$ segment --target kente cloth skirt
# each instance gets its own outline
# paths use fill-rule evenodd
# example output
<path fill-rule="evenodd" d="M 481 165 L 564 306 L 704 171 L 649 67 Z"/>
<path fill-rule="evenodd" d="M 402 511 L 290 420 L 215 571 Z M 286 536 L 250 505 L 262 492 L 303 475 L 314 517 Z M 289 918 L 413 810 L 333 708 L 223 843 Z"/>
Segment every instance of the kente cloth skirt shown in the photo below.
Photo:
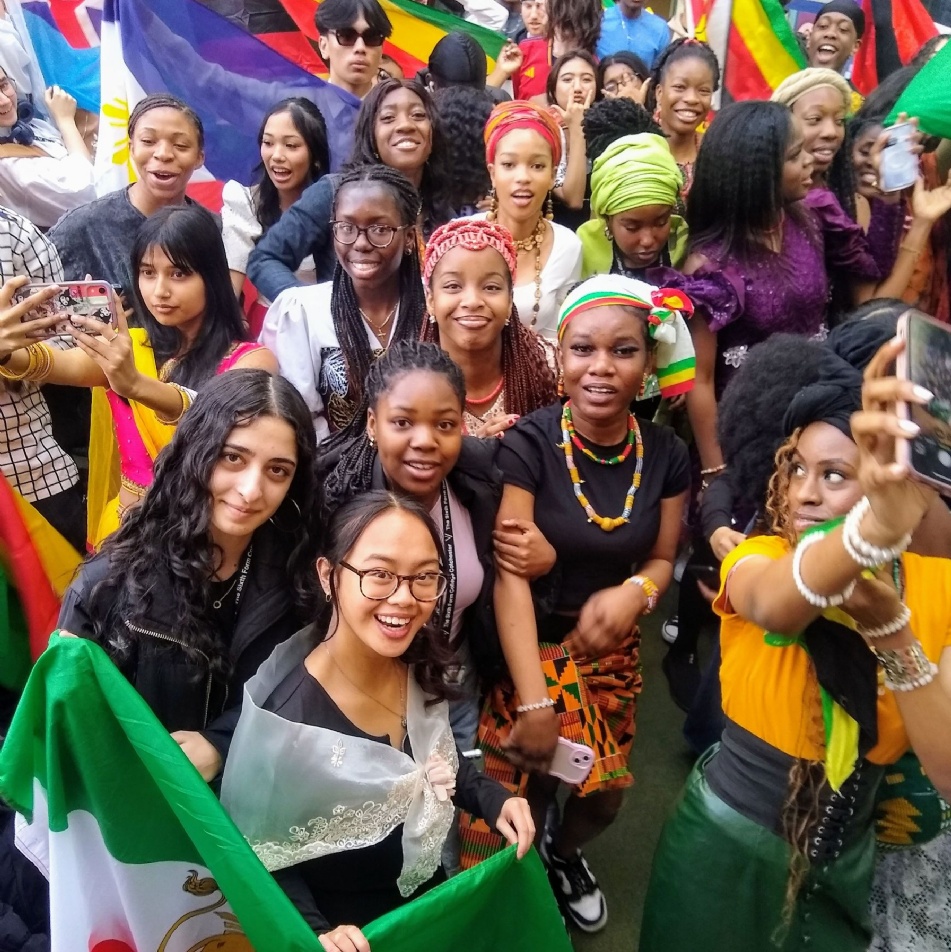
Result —
<path fill-rule="evenodd" d="M 706 773 L 719 748 L 713 748 L 695 766 L 661 833 L 654 859 L 644 910 L 639 952 L 866 952 L 872 937 L 869 915 L 869 898 L 875 862 L 875 845 L 870 796 L 862 796 L 852 809 L 844 836 L 810 866 L 792 906 L 788 924 L 784 922 L 792 849 L 781 835 L 730 806 L 711 789 Z"/>

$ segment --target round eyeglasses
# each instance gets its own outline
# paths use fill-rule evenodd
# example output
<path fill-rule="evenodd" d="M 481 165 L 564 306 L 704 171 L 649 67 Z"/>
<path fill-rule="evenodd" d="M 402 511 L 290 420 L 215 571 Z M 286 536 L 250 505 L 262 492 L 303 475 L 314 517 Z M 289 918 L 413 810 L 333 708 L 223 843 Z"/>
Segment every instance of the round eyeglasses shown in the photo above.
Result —
<path fill-rule="evenodd" d="M 1 93 L 9 98 L 16 98 L 17 88 L 14 80 L 7 76 L 0 78 L 0 93 Z"/>
<path fill-rule="evenodd" d="M 404 581 L 409 582 L 410 592 L 417 601 L 426 602 L 436 601 L 447 590 L 448 578 L 441 573 L 431 572 L 412 575 L 400 575 L 387 570 L 377 568 L 361 570 L 342 560 L 340 566 L 358 575 L 360 591 L 363 596 L 372 600 L 384 600 L 395 594 Z"/>
<path fill-rule="evenodd" d="M 623 73 L 615 80 L 605 83 L 603 87 L 604 91 L 612 95 L 617 94 L 621 89 L 641 79 L 632 72 Z"/>
<path fill-rule="evenodd" d="M 376 224 L 365 227 L 360 227 L 351 222 L 334 220 L 330 222 L 331 228 L 335 239 L 342 244 L 349 245 L 355 244 L 361 234 L 365 235 L 369 243 L 374 247 L 381 249 L 388 247 L 392 242 L 396 234 L 409 226 L 395 226 Z"/>

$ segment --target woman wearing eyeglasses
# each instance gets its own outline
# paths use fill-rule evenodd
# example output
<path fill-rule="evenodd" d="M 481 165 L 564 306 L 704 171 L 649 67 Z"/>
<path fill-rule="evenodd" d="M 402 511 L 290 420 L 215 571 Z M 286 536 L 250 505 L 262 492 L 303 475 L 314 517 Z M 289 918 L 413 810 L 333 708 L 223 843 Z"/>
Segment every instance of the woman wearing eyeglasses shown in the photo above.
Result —
<path fill-rule="evenodd" d="M 340 177 L 329 222 L 337 261 L 332 281 L 312 286 L 290 288 L 280 294 L 267 312 L 260 338 L 277 356 L 280 373 L 297 387 L 311 410 L 319 442 L 346 426 L 363 398 L 365 378 L 372 360 L 393 341 L 417 338 L 425 312 L 416 229 L 419 195 L 407 178 L 387 165 L 357 167 Z"/>
<path fill-rule="evenodd" d="M 369 945 L 360 928 L 411 899 L 441 879 L 440 854 L 454 820 L 454 803 L 483 817 L 524 855 L 532 844 L 534 829 L 527 801 L 511 794 L 464 759 L 453 742 L 446 700 L 453 692 L 445 677 L 450 651 L 430 623 L 448 587 L 442 543 L 424 504 L 384 490 L 360 495 L 337 511 L 329 529 L 329 549 L 318 562 L 319 580 L 333 612 L 328 624 L 314 624 L 277 649 L 248 685 L 222 784 L 222 802 L 267 868 L 272 871 L 328 952 L 367 952 Z"/>
<path fill-rule="evenodd" d="M 644 106 L 647 90 L 643 86 L 650 74 L 649 68 L 639 56 L 627 50 L 621 50 L 599 60 L 597 75 L 597 88 L 601 90 L 605 98 L 627 98 Z"/>

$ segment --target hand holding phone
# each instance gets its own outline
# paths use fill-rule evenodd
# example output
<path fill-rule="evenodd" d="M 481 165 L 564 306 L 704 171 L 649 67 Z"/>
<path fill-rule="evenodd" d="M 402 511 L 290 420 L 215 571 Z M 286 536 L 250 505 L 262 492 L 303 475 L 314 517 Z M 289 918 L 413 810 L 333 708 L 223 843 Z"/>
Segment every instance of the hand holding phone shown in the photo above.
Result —
<path fill-rule="evenodd" d="M 107 282 L 90 280 L 57 284 L 28 284 L 16 291 L 13 299 L 15 303 L 19 303 L 41 290 L 51 290 L 51 297 L 28 313 L 29 320 L 39 317 L 57 317 L 58 319 L 42 336 L 53 337 L 67 334 L 70 327 L 95 335 L 102 334 L 106 327 L 116 328 L 117 316 L 112 288 Z M 77 322 L 76 318 L 86 318 L 84 322 Z"/>
<path fill-rule="evenodd" d="M 915 149 L 918 138 L 917 126 L 912 122 L 901 122 L 887 130 L 888 140 L 881 153 L 879 171 L 879 187 L 884 192 L 894 192 L 903 190 L 914 185 L 919 175 L 919 161 Z"/>

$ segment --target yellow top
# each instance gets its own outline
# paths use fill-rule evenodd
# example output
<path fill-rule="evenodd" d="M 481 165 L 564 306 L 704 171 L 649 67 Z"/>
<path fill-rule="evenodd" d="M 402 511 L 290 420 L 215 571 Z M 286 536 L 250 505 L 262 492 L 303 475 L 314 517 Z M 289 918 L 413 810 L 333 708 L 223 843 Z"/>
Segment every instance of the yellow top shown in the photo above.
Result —
<path fill-rule="evenodd" d="M 773 645 L 766 642 L 764 629 L 734 613 L 725 596 L 725 581 L 739 560 L 753 555 L 779 560 L 792 550 L 786 541 L 776 536 L 758 536 L 745 540 L 725 558 L 721 571 L 721 588 L 713 607 L 721 619 L 722 662 L 720 671 L 723 710 L 729 718 L 784 753 L 820 762 L 824 757 L 824 730 L 819 686 L 811 660 L 801 644 Z M 912 612 L 911 627 L 930 661 L 938 662 L 944 648 L 951 645 L 951 561 L 906 553 L 902 558 L 905 578 L 905 601 Z M 894 695 L 885 688 L 880 670 L 878 696 L 878 744 L 865 756 L 874 763 L 891 764 L 908 749 L 909 742 Z"/>

